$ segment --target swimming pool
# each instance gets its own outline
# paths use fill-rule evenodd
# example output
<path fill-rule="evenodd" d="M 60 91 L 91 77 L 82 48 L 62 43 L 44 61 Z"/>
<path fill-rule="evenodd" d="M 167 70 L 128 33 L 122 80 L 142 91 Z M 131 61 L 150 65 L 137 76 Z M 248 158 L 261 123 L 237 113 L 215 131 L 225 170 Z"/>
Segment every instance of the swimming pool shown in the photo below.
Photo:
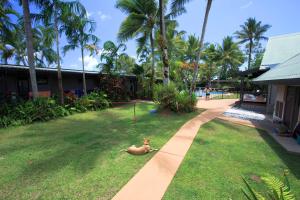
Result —
<path fill-rule="evenodd" d="M 203 90 L 196 90 L 195 93 L 197 97 L 205 97 L 206 95 L 205 91 Z M 213 95 L 221 95 L 225 93 L 221 91 L 220 91 L 211 91 L 210 94 Z"/>

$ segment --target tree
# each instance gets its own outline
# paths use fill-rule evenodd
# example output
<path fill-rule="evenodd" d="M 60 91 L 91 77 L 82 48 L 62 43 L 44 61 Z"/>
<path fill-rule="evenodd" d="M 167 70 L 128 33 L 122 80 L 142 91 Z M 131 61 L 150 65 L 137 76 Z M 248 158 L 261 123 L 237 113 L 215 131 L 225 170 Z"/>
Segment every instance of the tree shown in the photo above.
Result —
<path fill-rule="evenodd" d="M 159 42 L 158 42 L 160 46 L 162 54 L 163 68 L 163 81 L 166 86 L 169 82 L 169 65 L 168 48 L 166 36 L 166 32 L 165 15 L 165 1 L 163 0 L 159 0 L 160 21 L 160 35 Z"/>
<path fill-rule="evenodd" d="M 35 27 L 33 32 L 35 40 L 34 48 L 35 50 L 36 66 L 41 67 L 48 67 L 54 63 L 56 63 L 58 59 L 58 55 L 57 52 L 52 49 L 54 43 L 55 35 L 55 30 L 51 27 L 47 27 L 39 25 L 40 26 Z"/>
<path fill-rule="evenodd" d="M 194 72 L 193 79 L 191 85 L 190 93 L 191 95 L 194 91 L 196 87 L 196 81 L 198 76 L 199 66 L 199 62 L 201 57 L 201 53 L 203 46 L 204 40 L 208 18 L 212 3 L 212 0 L 207 0 L 207 3 L 205 15 L 203 24 L 202 29 L 199 45 L 199 49 L 197 53 L 197 58 L 195 67 Z"/>
<path fill-rule="evenodd" d="M 2 51 L 2 55 L 5 55 L 6 53 L 7 47 L 6 49 L 5 44 L 6 40 L 11 37 L 9 37 L 11 33 L 15 28 L 16 25 L 13 22 L 10 16 L 11 15 L 18 17 L 19 15 L 13 8 L 11 4 L 8 0 L 2 0 L 0 3 L 0 50 Z"/>
<path fill-rule="evenodd" d="M 84 17 L 75 15 L 71 15 L 68 19 L 70 23 L 65 26 L 65 31 L 67 38 L 68 44 L 64 46 L 63 51 L 64 49 L 64 54 L 65 53 L 70 50 L 74 50 L 76 48 L 80 48 L 81 52 L 82 67 L 83 75 L 83 89 L 84 95 L 87 95 L 86 81 L 85 74 L 84 52 L 84 50 L 92 51 L 91 50 L 91 46 L 95 47 L 99 40 L 96 36 L 92 34 L 95 30 L 95 22 L 87 18 L 87 16 Z"/>
<path fill-rule="evenodd" d="M 255 18 L 248 18 L 246 22 L 242 25 L 240 26 L 242 30 L 235 32 L 236 37 L 239 39 L 239 43 L 244 44 L 246 43 L 246 47 L 248 48 L 248 69 L 252 68 L 251 67 L 252 59 L 253 48 L 255 47 L 255 44 L 259 44 L 260 39 L 261 40 L 265 40 L 268 38 L 264 36 L 264 35 L 271 26 L 267 24 L 264 25 L 263 26 L 261 21 L 257 22 Z"/>
<path fill-rule="evenodd" d="M 13 8 L 11 3 L 7 0 L 2 0 L 0 4 L 0 53 L 2 61 L 4 64 L 8 64 L 8 59 L 12 58 L 14 54 L 14 50 L 11 44 L 14 40 L 13 35 L 12 33 L 16 30 L 17 26 L 17 24 L 13 22 L 11 16 L 19 17 L 19 13 L 15 10 Z"/>
<path fill-rule="evenodd" d="M 119 41 L 126 41 L 132 38 L 138 38 L 137 40 L 140 46 L 145 46 L 149 39 L 151 45 L 152 65 L 151 63 L 152 68 L 150 86 L 152 93 L 153 91 L 154 80 L 155 72 L 155 66 L 154 37 L 153 33 L 157 20 L 158 6 L 155 0 L 118 0 L 115 6 L 128 15 L 126 19 L 122 22 L 119 30 L 118 37 Z"/>
<path fill-rule="evenodd" d="M 60 51 L 60 41 L 59 43 L 60 33 L 64 30 L 61 28 L 69 22 L 64 19 L 73 14 L 77 14 L 83 16 L 87 13 L 83 5 L 78 1 L 68 1 L 68 2 L 60 0 L 33 0 L 37 5 L 41 7 L 41 13 L 33 16 L 38 20 L 43 21 L 44 25 L 52 28 L 55 32 L 54 36 L 56 41 L 56 51 L 57 57 L 56 55 L 57 71 L 58 83 L 59 97 L 60 103 L 63 104 L 64 102 L 64 92 L 63 87 L 61 70 Z"/>
<path fill-rule="evenodd" d="M 222 44 L 218 46 L 219 62 L 220 66 L 221 66 L 219 78 L 224 79 L 233 78 L 237 76 L 239 69 L 239 67 L 243 64 L 244 60 L 244 56 L 237 43 L 234 42 L 232 37 L 228 36 L 223 39 Z"/>
<path fill-rule="evenodd" d="M 97 66 L 102 66 L 102 71 L 107 73 L 110 74 L 113 72 L 117 72 L 118 70 L 118 61 L 121 56 L 125 55 L 128 56 L 124 52 L 126 49 L 127 48 L 125 44 L 122 43 L 118 44 L 113 43 L 115 42 L 110 41 L 106 41 L 103 46 L 103 50 L 101 54 L 100 59 L 101 61 L 105 60 L 105 63 L 102 63 Z"/>
<path fill-rule="evenodd" d="M 208 44 L 203 51 L 201 60 L 203 61 L 203 64 L 200 65 L 200 68 L 209 86 L 211 83 L 212 78 L 216 75 L 217 67 L 218 67 L 219 55 L 216 46 L 213 44 Z"/>
<path fill-rule="evenodd" d="M 199 43 L 199 47 L 198 52 L 196 52 L 197 57 L 196 62 L 196 64 L 194 68 L 194 72 L 190 90 L 190 94 L 192 94 L 194 91 L 196 86 L 196 82 L 198 77 L 199 67 L 199 62 L 200 60 L 203 47 L 206 29 L 208 18 L 212 3 L 212 0 L 207 0 L 207 2 L 204 20 L 202 28 L 201 35 Z M 172 7 L 171 5 L 172 12 L 178 15 L 183 13 L 187 11 L 185 10 L 184 5 L 191 0 L 173 0 L 172 3 Z"/>
<path fill-rule="evenodd" d="M 35 68 L 34 61 L 34 56 L 33 39 L 31 22 L 29 6 L 29 4 L 28 0 L 22 0 L 22 4 L 24 19 L 24 23 L 26 39 L 27 52 L 29 67 L 30 76 L 32 92 L 33 97 L 35 100 L 38 96 L 38 89 L 37 85 Z"/>

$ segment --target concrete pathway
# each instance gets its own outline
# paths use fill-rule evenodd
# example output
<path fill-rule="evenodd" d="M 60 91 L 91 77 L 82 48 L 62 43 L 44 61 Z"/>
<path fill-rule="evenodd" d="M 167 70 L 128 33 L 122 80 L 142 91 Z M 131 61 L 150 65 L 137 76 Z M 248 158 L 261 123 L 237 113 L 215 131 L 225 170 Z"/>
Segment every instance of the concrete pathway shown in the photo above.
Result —
<path fill-rule="evenodd" d="M 144 166 L 115 196 L 112 200 L 161 200 L 168 187 L 191 145 L 201 125 L 217 117 L 230 107 L 236 100 L 208 100 L 210 101 L 200 100 L 196 107 L 208 109 L 207 110 L 183 125 L 179 130 Z"/>

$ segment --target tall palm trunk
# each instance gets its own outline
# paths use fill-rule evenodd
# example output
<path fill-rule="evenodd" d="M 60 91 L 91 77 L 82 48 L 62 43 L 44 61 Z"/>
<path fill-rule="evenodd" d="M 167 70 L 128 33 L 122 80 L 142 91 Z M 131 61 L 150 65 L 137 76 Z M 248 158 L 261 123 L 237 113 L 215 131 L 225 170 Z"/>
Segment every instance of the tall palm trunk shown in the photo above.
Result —
<path fill-rule="evenodd" d="M 33 39 L 31 23 L 29 5 L 28 0 L 22 0 L 23 13 L 24 17 L 24 22 L 26 39 L 27 53 L 28 59 L 29 69 L 31 84 L 33 98 L 36 99 L 38 96 L 38 89 L 37 85 L 35 67 L 34 62 L 34 58 Z"/>
<path fill-rule="evenodd" d="M 82 71 L 83 75 L 83 90 L 85 97 L 87 95 L 86 82 L 85 72 L 84 57 L 84 50 L 83 45 L 81 45 L 81 49 L 82 63 L 82 67 L 83 73 Z"/>
<path fill-rule="evenodd" d="M 159 0 L 160 18 L 160 37 L 161 41 L 159 42 L 162 53 L 162 59 L 164 67 L 163 72 L 163 81 L 166 86 L 169 82 L 169 66 L 168 49 L 166 37 L 166 33 L 165 18 L 164 10 L 165 10 L 164 0 Z"/>
<path fill-rule="evenodd" d="M 248 71 L 251 67 L 252 55 L 253 43 L 252 39 L 250 39 L 249 48 L 248 63 Z"/>
<path fill-rule="evenodd" d="M 198 76 L 199 68 L 199 62 L 201 57 L 202 49 L 204 41 L 204 40 L 208 18 L 210 10 L 212 4 L 212 0 L 207 0 L 207 4 L 206 9 L 204 20 L 202 28 L 202 31 L 199 46 L 199 52 L 197 54 L 196 64 L 195 66 L 194 73 L 190 90 L 190 94 L 191 94 L 195 91 L 196 87 L 196 81 Z"/>
<path fill-rule="evenodd" d="M 63 88 L 62 77 L 60 61 L 60 57 L 59 40 L 58 23 L 58 19 L 56 6 L 54 4 L 55 20 L 54 18 L 55 28 L 56 41 L 57 55 L 57 69 L 58 87 L 59 101 L 63 106 L 64 102 L 64 93 Z"/>
<path fill-rule="evenodd" d="M 151 93 L 151 97 L 153 97 L 153 93 L 155 76 L 155 60 L 154 55 L 155 57 L 154 50 L 154 42 L 153 33 L 151 30 L 150 37 L 150 41 L 151 49 L 152 59 L 151 74 L 150 87 Z"/>

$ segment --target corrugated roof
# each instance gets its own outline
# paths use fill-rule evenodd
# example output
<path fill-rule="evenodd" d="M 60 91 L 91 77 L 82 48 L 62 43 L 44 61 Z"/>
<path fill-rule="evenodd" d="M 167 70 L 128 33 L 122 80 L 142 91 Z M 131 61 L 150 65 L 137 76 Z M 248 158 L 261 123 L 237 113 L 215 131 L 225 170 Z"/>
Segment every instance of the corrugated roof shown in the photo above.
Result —
<path fill-rule="evenodd" d="M 18 65 L 4 64 L 0 64 L 0 67 L 4 68 L 17 69 L 24 69 L 28 70 L 29 68 L 28 66 Z M 61 71 L 64 72 L 77 73 L 81 73 L 82 75 L 83 71 L 82 70 L 70 69 L 68 69 L 62 68 Z M 35 69 L 38 71 L 52 71 L 56 72 L 57 70 L 57 68 L 44 68 L 36 67 Z M 98 74 L 101 72 L 99 71 L 92 71 L 86 70 L 85 73 L 92 74 Z"/>
<path fill-rule="evenodd" d="M 4 64 L 0 64 L 0 69 L 3 68 L 12 69 L 27 70 L 30 68 L 27 66 L 20 65 Z M 70 69 L 63 68 L 60 70 L 64 73 L 75 73 L 82 74 L 83 72 L 82 70 Z M 35 67 L 36 71 L 53 72 L 57 72 L 57 68 L 45 68 Z M 100 69 L 99 71 L 95 71 L 85 70 L 85 73 L 88 74 L 98 75 L 99 74 L 108 74 L 106 73 L 100 72 Z M 131 74 L 125 74 L 121 73 L 120 76 L 130 77 L 134 77 L 137 75 Z"/>
<path fill-rule="evenodd" d="M 272 68 L 277 65 L 282 63 L 299 53 L 300 53 L 300 33 L 292 33 L 294 34 L 289 34 L 271 37 L 270 37 L 266 47 L 266 50 L 262 61 L 261 68 Z"/>
<path fill-rule="evenodd" d="M 263 74 L 257 78 L 252 81 L 256 82 L 263 82 L 279 80 L 285 80 L 300 79 L 300 53 L 299 53 L 285 62 L 281 64 L 280 64 L 274 68 Z"/>

